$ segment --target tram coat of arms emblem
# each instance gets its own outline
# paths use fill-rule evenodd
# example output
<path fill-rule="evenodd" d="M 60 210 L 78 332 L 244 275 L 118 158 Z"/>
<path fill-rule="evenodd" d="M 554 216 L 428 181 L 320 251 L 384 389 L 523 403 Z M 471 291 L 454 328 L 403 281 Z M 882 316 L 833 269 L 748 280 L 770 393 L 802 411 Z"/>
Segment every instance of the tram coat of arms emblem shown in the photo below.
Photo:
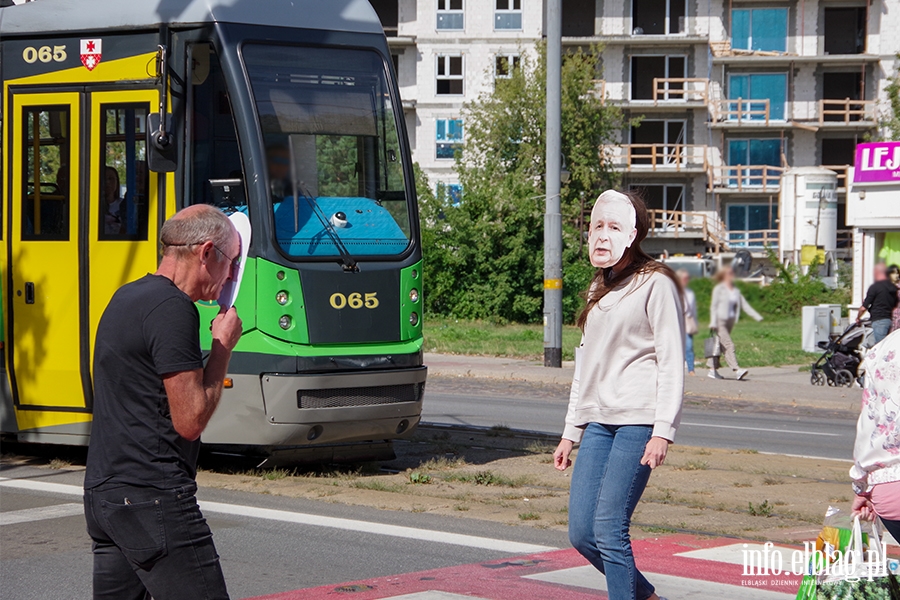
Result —
<path fill-rule="evenodd" d="M 91 72 L 101 60 L 102 56 L 102 40 L 98 38 L 94 39 L 84 39 L 80 40 L 80 56 L 82 64 Z"/>

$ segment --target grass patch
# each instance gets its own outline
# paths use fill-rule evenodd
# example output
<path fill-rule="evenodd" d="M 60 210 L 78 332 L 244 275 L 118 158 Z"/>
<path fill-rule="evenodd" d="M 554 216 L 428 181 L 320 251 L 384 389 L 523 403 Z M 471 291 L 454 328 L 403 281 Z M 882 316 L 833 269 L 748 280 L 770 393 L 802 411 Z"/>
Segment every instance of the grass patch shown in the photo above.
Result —
<path fill-rule="evenodd" d="M 71 463 L 67 460 L 57 458 L 53 458 L 50 462 L 48 466 L 50 469 L 57 470 L 65 469 L 70 467 Z"/>
<path fill-rule="evenodd" d="M 775 485 L 779 485 L 783 482 L 782 481 L 778 479 L 770 477 L 767 477 L 763 479 L 763 484 L 769 486 Z"/>
<path fill-rule="evenodd" d="M 768 502 L 768 500 L 764 500 L 763 502 L 755 505 L 751 502 L 748 502 L 748 511 L 751 516 L 771 517 L 773 512 L 773 505 Z"/>
<path fill-rule="evenodd" d="M 504 325 L 478 320 L 464 320 L 435 317 L 429 317 L 424 324 L 425 350 L 429 352 L 511 357 L 537 359 L 543 356 L 543 327 L 539 324 L 508 324 Z M 574 349 L 580 342 L 581 333 L 575 326 L 563 326 L 563 359 L 574 360 Z"/>
<path fill-rule="evenodd" d="M 470 510 L 469 506 L 465 505 L 454 505 L 454 510 L 462 512 L 465 512 Z"/>
<path fill-rule="evenodd" d="M 543 357 L 543 328 L 541 324 L 501 324 L 485 321 L 430 317 L 424 322 L 425 351 L 451 354 L 497 356 L 536 360 Z M 801 333 L 801 318 L 762 314 L 765 320 L 758 323 L 748 318 L 742 319 L 735 328 L 732 336 L 736 345 L 737 357 L 742 366 L 751 367 L 778 365 L 804 364 L 813 362 L 818 355 L 804 352 L 800 349 Z M 562 347 L 564 360 L 573 360 L 574 349 L 580 342 L 581 333 L 575 326 L 567 325 L 563 327 Z M 698 316 L 702 329 L 708 321 L 708 308 L 701 306 L 701 312 Z"/>
<path fill-rule="evenodd" d="M 536 521 L 541 519 L 541 515 L 537 513 L 533 512 L 528 512 L 526 513 L 519 513 L 518 518 L 523 521 Z"/>
<path fill-rule="evenodd" d="M 386 483 L 377 479 L 364 479 L 350 483 L 352 488 L 362 489 L 376 491 L 396 493 L 401 492 L 402 488 L 396 484 Z"/>
<path fill-rule="evenodd" d="M 685 463 L 679 466 L 674 467 L 676 470 L 687 471 L 705 470 L 709 469 L 709 464 L 707 461 L 699 460 L 692 460 Z"/>
<path fill-rule="evenodd" d="M 524 451 L 533 454 L 551 454 L 556 450 L 556 446 L 552 444 L 540 441 L 532 441 L 523 448 Z"/>
<path fill-rule="evenodd" d="M 408 480 L 410 484 L 430 484 L 432 481 L 432 476 L 426 473 L 418 471 L 413 471 L 408 474 Z"/>
<path fill-rule="evenodd" d="M 257 471 L 258 476 L 265 480 L 272 481 L 281 480 L 294 475 L 296 471 L 282 468 L 274 468 L 270 469 Z"/>
<path fill-rule="evenodd" d="M 419 464 L 419 470 L 429 472 L 438 471 L 444 471 L 460 467 L 466 464 L 464 459 L 457 457 L 450 458 L 448 457 L 439 457 L 433 458 Z"/>
<path fill-rule="evenodd" d="M 678 531 L 669 527 L 657 526 L 638 526 L 641 530 L 647 533 L 660 534 L 670 534 L 675 533 Z"/>
<path fill-rule="evenodd" d="M 739 488 L 746 488 L 753 487 L 752 483 L 748 482 L 735 482 L 734 481 L 733 486 Z"/>
<path fill-rule="evenodd" d="M 532 479 L 527 476 L 523 476 L 512 478 L 502 475 L 498 475 L 491 471 L 480 471 L 472 473 L 454 473 L 444 477 L 445 481 L 454 481 L 464 483 L 468 483 L 476 485 L 491 486 L 521 487 L 530 483 Z"/>

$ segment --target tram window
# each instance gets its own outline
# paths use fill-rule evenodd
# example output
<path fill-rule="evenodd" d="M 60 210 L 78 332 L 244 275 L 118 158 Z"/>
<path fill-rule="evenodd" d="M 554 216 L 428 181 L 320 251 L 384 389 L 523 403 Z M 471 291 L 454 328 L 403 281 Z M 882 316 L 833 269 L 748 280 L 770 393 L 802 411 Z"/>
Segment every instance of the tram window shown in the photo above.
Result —
<path fill-rule="evenodd" d="M 25 171 L 21 230 L 23 240 L 67 241 L 69 237 L 70 201 L 70 173 L 69 158 L 71 133 L 69 107 L 55 107 L 35 108 L 25 107 L 23 114 L 23 151 L 26 158 L 23 162 Z"/>
<path fill-rule="evenodd" d="M 190 156 L 191 166 L 191 204 L 202 203 L 216 205 L 223 209 L 246 210 L 246 199 L 243 185 L 236 183 L 244 180 L 235 126 L 223 72 L 218 56 L 209 44 L 203 43 L 190 46 L 192 70 L 190 99 L 191 131 Z"/>
<path fill-rule="evenodd" d="M 146 159 L 145 136 L 144 129 L 149 108 L 148 103 L 138 104 L 106 104 L 101 106 L 102 113 L 100 154 L 98 167 L 100 171 L 99 224 L 99 240 L 115 240 L 146 241 L 148 234 L 149 201 L 148 192 L 149 179 Z"/>
<path fill-rule="evenodd" d="M 278 246 L 293 257 L 319 257 L 339 255 L 338 245 L 331 238 L 337 236 L 350 253 L 359 256 L 384 256 L 402 253 L 410 242 L 410 221 L 401 140 L 396 120 L 400 112 L 392 101 L 386 79 L 388 68 L 381 56 L 373 51 L 246 44 L 243 51 L 267 151 L 267 172 Z M 294 196 L 294 179 L 297 183 L 297 197 Z M 332 228 L 323 222 L 339 223 Z"/>

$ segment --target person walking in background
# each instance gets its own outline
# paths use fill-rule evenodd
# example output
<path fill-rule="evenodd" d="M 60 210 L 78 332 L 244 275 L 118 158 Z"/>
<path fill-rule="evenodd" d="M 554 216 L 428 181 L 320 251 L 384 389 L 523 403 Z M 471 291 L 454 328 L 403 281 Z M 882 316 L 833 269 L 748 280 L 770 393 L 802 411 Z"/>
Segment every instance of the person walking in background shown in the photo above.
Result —
<path fill-rule="evenodd" d="M 735 346 L 731 336 L 731 332 L 738 321 L 742 310 L 758 322 L 764 318 L 748 303 L 734 283 L 735 273 L 730 266 L 720 269 L 715 276 L 717 283 L 713 290 L 710 311 L 710 329 L 718 338 L 727 363 L 734 373 L 737 380 L 742 380 L 748 373 L 748 369 L 740 369 L 736 356 Z M 720 365 L 720 357 L 716 356 L 709 359 L 708 363 L 709 369 L 708 377 L 715 379 L 725 379 L 717 372 Z"/>
<path fill-rule="evenodd" d="M 228 594 L 210 529 L 202 515 L 196 499 L 196 470 L 201 434 L 218 406 L 232 351 L 241 336 L 242 326 L 235 309 L 222 310 L 209 325 L 212 344 L 205 366 L 200 345 L 200 323 L 196 300 L 215 301 L 234 272 L 241 253 L 240 236 L 224 213 L 208 205 L 194 205 L 179 212 L 163 224 L 159 237 L 163 254 L 157 272 L 120 287 L 102 314 L 97 331 L 93 367 L 94 399 L 93 420 L 84 481 L 84 505 L 88 533 L 93 542 L 93 599 L 227 600 Z"/>
<path fill-rule="evenodd" d="M 857 425 L 857 433 L 854 451 L 854 464 L 850 471 L 856 496 L 853 503 L 853 513 L 871 521 L 878 515 L 895 540 L 900 540 L 900 428 L 897 423 L 896 416 L 900 409 L 900 332 L 894 332 L 887 336 L 882 343 L 868 350 L 863 363 L 867 375 L 864 379 L 861 413 Z"/>
<path fill-rule="evenodd" d="M 685 359 L 689 375 L 694 377 L 695 373 L 694 336 L 698 331 L 698 325 L 696 299 L 695 293 L 688 286 L 690 279 L 690 275 L 688 271 L 684 269 L 679 269 L 676 273 L 681 283 L 684 301 L 685 315 Z"/>
<path fill-rule="evenodd" d="M 892 319 L 891 332 L 900 330 L 900 266 L 896 265 L 891 265 L 887 271 L 888 278 L 898 289 L 897 295 L 898 299 L 898 302 L 892 312 Z"/>
<path fill-rule="evenodd" d="M 891 330 L 893 313 L 898 303 L 898 288 L 888 277 L 888 269 L 882 262 L 875 266 L 873 274 L 875 282 L 868 288 L 866 296 L 858 311 L 857 324 L 861 322 L 863 315 L 868 312 L 874 343 L 877 344 L 883 340 Z"/>
<path fill-rule="evenodd" d="M 584 335 L 578 353 L 563 436 L 554 454 L 555 469 L 567 470 L 574 444 L 581 442 L 571 482 L 569 512 L 569 535 L 572 545 L 596 568 L 606 575 L 609 600 L 661 600 L 652 586 L 636 567 L 629 536 L 630 520 L 653 469 L 662 464 L 679 425 L 683 398 L 684 360 L 684 315 L 679 282 L 672 269 L 650 258 L 639 246 L 648 233 L 650 219 L 641 199 L 610 190 L 600 195 L 592 211 L 589 243 L 591 264 L 598 268 L 587 293 L 587 303 L 577 322 Z"/>

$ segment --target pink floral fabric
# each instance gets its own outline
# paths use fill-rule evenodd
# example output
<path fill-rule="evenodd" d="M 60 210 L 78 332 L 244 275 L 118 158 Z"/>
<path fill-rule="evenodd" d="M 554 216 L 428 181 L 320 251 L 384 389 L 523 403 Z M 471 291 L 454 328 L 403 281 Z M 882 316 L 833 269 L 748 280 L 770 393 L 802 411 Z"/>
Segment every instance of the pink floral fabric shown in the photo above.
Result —
<path fill-rule="evenodd" d="M 900 331 L 892 333 L 881 342 L 868 351 L 863 362 L 865 373 L 861 412 L 857 425 L 857 434 L 854 452 L 854 465 L 850 471 L 857 493 L 869 491 L 876 484 L 900 481 L 900 424 L 896 421 L 900 415 Z"/>

